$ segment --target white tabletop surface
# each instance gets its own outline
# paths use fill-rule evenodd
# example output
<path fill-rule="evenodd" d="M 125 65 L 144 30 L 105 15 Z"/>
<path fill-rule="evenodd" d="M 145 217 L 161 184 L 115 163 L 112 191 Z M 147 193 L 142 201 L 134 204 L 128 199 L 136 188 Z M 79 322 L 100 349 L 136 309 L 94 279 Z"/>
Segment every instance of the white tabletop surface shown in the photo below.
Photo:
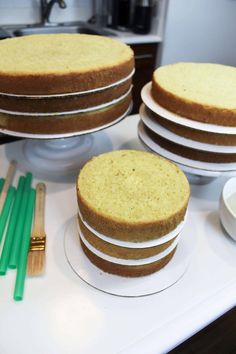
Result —
<path fill-rule="evenodd" d="M 150 33 L 150 34 L 141 35 L 139 34 L 135 34 L 131 32 L 125 32 L 115 31 L 113 32 L 117 33 L 117 38 L 123 42 L 127 44 L 143 44 L 154 43 L 158 43 L 162 42 L 162 38 L 159 35 Z"/>
<path fill-rule="evenodd" d="M 123 298 L 103 293 L 87 285 L 73 272 L 66 259 L 63 246 L 64 232 L 66 224 L 76 214 L 77 208 L 75 186 L 75 178 L 51 178 L 37 174 L 32 166 L 31 170 L 34 175 L 34 185 L 39 179 L 45 181 L 47 186 L 46 211 L 47 261 L 45 274 L 39 278 L 26 278 L 24 300 L 20 302 L 13 301 L 13 293 L 15 278 L 15 270 L 10 270 L 7 275 L 0 278 L 0 353 L 9 354 L 15 353 L 20 354 L 111 354 L 115 353 L 130 354 L 150 354 L 165 353 L 224 313 L 236 304 L 236 243 L 227 236 L 220 226 L 218 211 L 219 196 L 226 178 L 219 178 L 206 185 L 191 185 L 191 194 L 189 215 L 193 221 L 193 232 L 188 237 L 197 237 L 197 247 L 187 272 L 176 284 L 160 293 L 140 298 Z M 100 143 L 104 151 L 127 148 L 143 149 L 137 137 L 138 116 L 131 116 L 114 126 L 92 135 L 94 142 Z M 16 159 L 18 163 L 17 177 L 24 171 L 23 141 L 0 146 L 1 177 L 5 175 L 9 159 Z"/>

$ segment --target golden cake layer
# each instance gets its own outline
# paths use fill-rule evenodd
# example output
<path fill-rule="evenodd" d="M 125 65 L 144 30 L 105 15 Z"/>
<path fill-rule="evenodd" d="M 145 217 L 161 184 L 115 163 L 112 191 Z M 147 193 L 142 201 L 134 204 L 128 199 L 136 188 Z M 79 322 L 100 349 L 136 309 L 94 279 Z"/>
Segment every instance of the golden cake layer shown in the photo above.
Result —
<path fill-rule="evenodd" d="M 159 135 L 155 133 L 144 125 L 143 128 L 148 136 L 156 143 L 165 149 L 171 152 L 180 156 L 182 156 L 192 160 L 196 160 L 205 162 L 218 163 L 225 163 L 236 162 L 236 154 L 234 153 L 219 153 L 200 150 L 187 147 L 166 139 Z"/>
<path fill-rule="evenodd" d="M 40 94 L 54 94 L 84 91 L 106 86 L 114 83 L 128 76 L 132 71 L 134 67 L 134 61 L 133 52 L 129 46 L 117 40 L 102 36 L 79 34 L 42 34 L 6 39 L 0 41 L 0 92 L 4 93 L 25 94 L 29 95 Z"/>
<path fill-rule="evenodd" d="M 14 115 L 0 113 L 0 128 L 12 131 L 34 134 L 61 134 L 73 132 L 78 132 L 98 128 L 111 123 L 126 113 L 131 103 L 131 93 L 126 98 L 115 104 L 106 108 L 84 113 L 62 115 L 58 116 L 36 116 Z"/>
<path fill-rule="evenodd" d="M 183 219 L 186 211 L 190 193 L 189 184 L 183 172 L 174 164 L 158 156 L 144 151 L 126 150 L 120 150 L 107 153 L 98 156 L 87 162 L 80 172 L 77 182 L 77 195 L 79 208 L 83 218 L 90 226 L 99 232 L 109 237 L 126 241 L 140 242 L 157 238 L 167 234 L 176 228 Z"/>
<path fill-rule="evenodd" d="M 176 248 L 163 258 L 152 263 L 143 265 L 137 265 L 129 266 L 121 264 L 116 264 L 108 261 L 99 257 L 89 250 L 80 238 L 81 245 L 84 252 L 91 262 L 99 268 L 105 272 L 117 275 L 128 277 L 138 277 L 148 275 L 160 270 L 171 260 L 176 250 Z"/>
<path fill-rule="evenodd" d="M 11 111 L 19 112 L 34 113 L 40 113 L 63 112 L 77 110 L 97 106 L 111 101 L 118 98 L 126 93 L 130 89 L 131 85 L 131 79 L 130 79 L 121 84 L 108 89 L 102 90 L 80 95 L 62 96 L 54 97 L 40 98 L 13 96 L 0 95 L 0 109 Z"/>
<path fill-rule="evenodd" d="M 160 67 L 154 71 L 152 82 L 152 96 L 160 105 L 173 112 L 188 118 L 201 122 L 226 126 L 236 126 L 236 68 L 234 67 L 216 64 L 202 63 L 178 63 Z"/>
<path fill-rule="evenodd" d="M 174 133 L 185 138 L 209 144 L 229 146 L 235 146 L 236 144 L 236 135 L 232 134 L 222 134 L 203 131 L 186 127 L 182 125 L 177 124 L 173 122 L 163 118 L 150 110 L 148 110 L 148 114 L 152 116 L 157 122 L 165 128 Z M 148 109 L 147 106 L 146 109 Z"/>

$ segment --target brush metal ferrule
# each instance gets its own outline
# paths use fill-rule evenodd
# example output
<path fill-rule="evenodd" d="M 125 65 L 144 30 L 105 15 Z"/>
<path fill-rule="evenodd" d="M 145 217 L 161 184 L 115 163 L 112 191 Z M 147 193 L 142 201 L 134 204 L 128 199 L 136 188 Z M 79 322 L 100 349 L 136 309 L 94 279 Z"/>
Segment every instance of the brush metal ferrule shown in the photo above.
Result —
<path fill-rule="evenodd" d="M 30 247 L 30 251 L 44 251 L 46 247 L 46 237 L 44 236 L 41 237 L 37 236 L 33 236 L 35 237 L 31 237 Z"/>

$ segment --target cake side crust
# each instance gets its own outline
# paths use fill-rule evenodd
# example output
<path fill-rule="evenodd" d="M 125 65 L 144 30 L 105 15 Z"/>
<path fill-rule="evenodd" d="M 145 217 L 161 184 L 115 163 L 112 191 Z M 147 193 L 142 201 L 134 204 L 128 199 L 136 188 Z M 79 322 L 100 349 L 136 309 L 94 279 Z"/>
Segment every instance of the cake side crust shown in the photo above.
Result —
<path fill-rule="evenodd" d="M 220 125 L 225 126 L 236 126 L 236 111 L 228 109 L 222 109 L 215 107 L 213 107 L 194 102 L 188 100 L 173 94 L 167 91 L 162 87 L 153 79 L 152 82 L 152 88 L 151 92 L 153 97 L 156 102 L 168 110 L 185 117 L 193 120 L 205 123 Z"/>
<path fill-rule="evenodd" d="M 236 144 L 236 135 L 230 134 L 222 134 L 209 132 L 198 130 L 183 126 L 179 124 L 173 123 L 173 122 L 163 118 L 157 114 L 153 112 L 150 111 L 149 114 L 161 125 L 165 128 L 176 134 L 195 141 L 203 142 L 209 144 L 220 145 L 231 146 L 235 146 Z"/>
<path fill-rule="evenodd" d="M 129 266 L 112 263 L 101 258 L 96 255 L 89 250 L 84 244 L 80 238 L 81 246 L 85 254 L 88 258 L 93 264 L 107 273 L 118 275 L 126 277 L 138 277 L 148 275 L 158 271 L 168 264 L 174 255 L 176 248 L 165 257 L 157 261 L 150 264 L 141 265 L 137 266 Z"/>
<path fill-rule="evenodd" d="M 167 219 L 161 220 L 154 220 L 151 222 L 141 222 L 129 223 L 122 220 L 114 219 L 108 216 L 99 213 L 95 210 L 88 206 L 77 187 L 77 197 L 79 208 L 84 220 L 96 230 L 101 233 L 109 237 L 114 238 L 120 240 L 137 242 L 144 241 L 152 240 L 163 236 L 167 234 L 176 228 L 184 218 L 187 208 L 189 196 L 181 210 Z"/>
<path fill-rule="evenodd" d="M 168 241 L 163 244 L 157 246 L 153 246 L 148 248 L 138 248 L 138 242 L 137 244 L 137 248 L 131 248 L 118 246 L 107 242 L 101 239 L 94 234 L 89 230 L 86 227 L 82 222 L 78 215 L 79 224 L 84 237 L 91 245 L 100 251 L 109 255 L 113 257 L 127 259 L 138 259 L 147 258 L 155 255 L 163 251 L 171 245 L 175 240 L 177 236 L 169 241 Z"/>
<path fill-rule="evenodd" d="M 88 223 L 93 229 L 106 236 L 120 240 L 138 242 L 146 241 L 156 239 L 167 234 L 176 228 L 184 218 L 186 211 L 190 194 L 190 189 L 188 181 L 185 175 L 177 165 L 161 157 L 148 152 L 136 150 L 122 150 L 124 149 L 101 154 L 89 160 L 80 171 L 77 181 L 77 196 L 79 209 L 84 221 Z"/>
<path fill-rule="evenodd" d="M 18 94 L 37 95 L 56 94 L 77 92 L 84 91 L 107 86 L 127 77 L 132 71 L 134 67 L 134 59 L 132 58 L 125 62 L 115 66 L 97 70 L 92 70 L 85 72 L 70 72 L 63 74 L 48 74 L 44 75 L 38 74 L 31 74 L 27 75 L 23 74 L 13 75 L 6 74 L 0 71 L 0 93 Z"/>
<path fill-rule="evenodd" d="M 38 113 L 62 112 L 75 110 L 82 109 L 95 106 L 109 102 L 121 96 L 126 93 L 129 89 L 131 85 L 132 80 L 130 79 L 125 82 L 121 84 L 108 89 L 102 91 L 92 92 L 88 94 L 68 96 L 54 97 L 40 98 L 16 97 L 0 95 L 0 109 L 19 112 Z"/>
<path fill-rule="evenodd" d="M 60 134 L 80 131 L 98 128 L 102 126 L 113 122 L 125 113 L 131 104 L 131 93 L 124 100 L 106 109 L 94 111 L 95 112 L 75 114 L 57 117 L 50 116 L 46 117 L 24 116 L 17 116 L 4 114 L 0 114 L 0 128 L 12 131 L 35 134 Z"/>
<path fill-rule="evenodd" d="M 234 153 L 229 154 L 204 151 L 191 148 L 181 145 L 178 144 L 168 140 L 155 133 L 146 127 L 144 127 L 145 130 L 148 135 L 152 140 L 165 149 L 178 155 L 188 158 L 192 160 L 196 160 L 205 162 L 218 163 L 225 163 L 236 162 L 236 154 Z"/>

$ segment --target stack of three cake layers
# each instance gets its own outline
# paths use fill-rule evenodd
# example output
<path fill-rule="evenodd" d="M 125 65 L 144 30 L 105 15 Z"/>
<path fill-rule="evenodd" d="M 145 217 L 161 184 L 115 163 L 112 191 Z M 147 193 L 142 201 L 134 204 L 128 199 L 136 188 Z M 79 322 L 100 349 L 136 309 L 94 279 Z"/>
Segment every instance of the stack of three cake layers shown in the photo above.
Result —
<path fill-rule="evenodd" d="M 227 173 L 236 170 L 236 97 L 235 91 L 236 79 L 236 68 L 219 64 L 205 63 L 189 63 L 185 62 L 168 65 L 156 69 L 151 83 L 147 84 L 142 91 L 143 104 L 140 109 L 141 121 L 139 129 L 139 135 L 142 141 L 150 148 L 161 155 L 169 158 L 185 168 L 190 167 L 189 171 L 198 174 L 212 174 L 222 172 Z"/>
<path fill-rule="evenodd" d="M 105 272 L 128 277 L 137 277 L 147 275 L 155 272 L 167 265 L 174 255 L 179 242 L 186 218 L 186 214 L 190 191 L 188 182 L 183 172 L 174 164 L 162 158 L 146 152 L 130 150 L 121 150 L 103 154 L 92 159 L 82 168 L 77 181 L 77 192 L 79 211 L 78 219 L 80 240 L 83 251 L 93 264 Z"/>
<path fill-rule="evenodd" d="M 129 110 L 131 103 L 132 76 L 134 71 L 133 51 L 126 45 L 110 38 L 100 36 L 73 34 L 52 34 L 48 35 L 36 35 L 7 39 L 0 42 L 0 128 L 9 131 L 34 134 L 61 134 L 94 130 L 105 127 L 122 118 Z"/>

